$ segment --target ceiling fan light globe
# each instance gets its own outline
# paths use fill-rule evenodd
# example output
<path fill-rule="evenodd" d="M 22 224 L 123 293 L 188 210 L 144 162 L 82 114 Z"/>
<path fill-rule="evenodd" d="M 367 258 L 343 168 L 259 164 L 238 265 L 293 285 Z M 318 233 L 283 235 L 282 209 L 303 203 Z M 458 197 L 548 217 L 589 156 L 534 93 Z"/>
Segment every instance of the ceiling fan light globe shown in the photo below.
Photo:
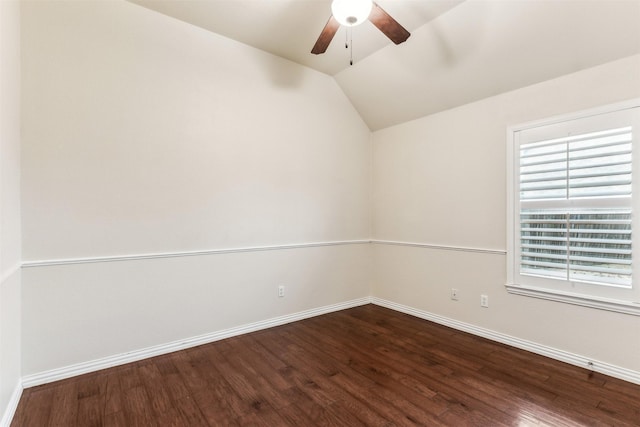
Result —
<path fill-rule="evenodd" d="M 360 24 L 367 20 L 371 12 L 373 3 L 372 0 L 333 0 L 331 7 L 334 18 L 342 25 L 352 27 Z"/>

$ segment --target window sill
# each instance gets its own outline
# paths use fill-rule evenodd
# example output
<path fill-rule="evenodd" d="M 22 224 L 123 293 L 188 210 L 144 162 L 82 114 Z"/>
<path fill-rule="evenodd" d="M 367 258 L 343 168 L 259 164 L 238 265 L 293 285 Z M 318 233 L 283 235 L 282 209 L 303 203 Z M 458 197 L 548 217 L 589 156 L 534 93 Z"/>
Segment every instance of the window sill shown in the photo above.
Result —
<path fill-rule="evenodd" d="M 615 312 L 632 315 L 640 316 L 640 303 L 610 299 L 580 294 L 571 293 L 529 286 L 514 284 L 507 284 L 506 286 L 508 293 L 561 302 Z"/>

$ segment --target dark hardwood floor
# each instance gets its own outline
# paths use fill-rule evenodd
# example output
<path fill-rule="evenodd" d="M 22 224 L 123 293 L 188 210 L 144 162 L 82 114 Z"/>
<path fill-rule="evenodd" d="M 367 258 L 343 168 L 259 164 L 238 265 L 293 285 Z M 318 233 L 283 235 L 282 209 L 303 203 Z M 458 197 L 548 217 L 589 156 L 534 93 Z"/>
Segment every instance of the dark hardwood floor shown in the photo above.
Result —
<path fill-rule="evenodd" d="M 561 426 L 640 425 L 640 386 L 562 363 L 373 305 L 367 305 L 221 341 L 198 347 L 25 390 L 13 421 L 12 426 L 295 426 Z"/>

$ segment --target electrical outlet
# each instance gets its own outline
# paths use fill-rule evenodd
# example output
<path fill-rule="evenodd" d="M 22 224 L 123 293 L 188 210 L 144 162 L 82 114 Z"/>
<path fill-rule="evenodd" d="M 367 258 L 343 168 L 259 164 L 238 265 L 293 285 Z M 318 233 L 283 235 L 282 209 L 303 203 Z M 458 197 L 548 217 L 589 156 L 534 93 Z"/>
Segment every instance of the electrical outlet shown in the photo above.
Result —
<path fill-rule="evenodd" d="M 452 288 L 451 291 L 450 298 L 453 300 L 458 300 L 458 290 L 454 288 Z"/>
<path fill-rule="evenodd" d="M 285 289 L 284 285 L 280 285 L 278 288 L 278 297 L 284 297 L 285 293 Z"/>
<path fill-rule="evenodd" d="M 481 295 L 480 303 L 482 307 L 488 308 L 489 306 L 489 299 L 488 295 L 483 295 L 485 294 Z"/>

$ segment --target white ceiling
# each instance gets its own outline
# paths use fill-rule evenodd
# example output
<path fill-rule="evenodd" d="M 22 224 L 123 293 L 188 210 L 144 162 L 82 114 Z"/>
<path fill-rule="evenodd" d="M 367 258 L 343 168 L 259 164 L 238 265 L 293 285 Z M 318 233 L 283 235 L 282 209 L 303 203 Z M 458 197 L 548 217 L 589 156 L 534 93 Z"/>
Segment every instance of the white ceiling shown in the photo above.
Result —
<path fill-rule="evenodd" d="M 128 0 L 135 3 L 192 24 L 328 74 L 333 75 L 349 66 L 349 52 L 344 48 L 346 31 L 342 27 L 336 35 L 327 52 L 321 55 L 314 55 L 309 53 L 331 14 L 331 0 Z M 377 3 L 406 28 L 411 32 L 458 4 L 464 0 L 378 0 Z M 353 29 L 354 58 L 356 62 L 384 47 L 393 43 L 368 21 Z"/>
<path fill-rule="evenodd" d="M 330 15 L 330 0 L 128 0 L 145 7 L 293 61 L 333 76 L 371 129 L 376 130 L 494 95 L 631 55 L 640 53 L 640 0 L 377 0 L 378 4 L 413 34 L 405 43 L 396 46 L 369 22 L 353 29 L 353 66 L 349 66 L 349 52 L 344 48 L 345 30 L 340 29 L 325 54 L 315 56 L 309 52 Z"/>

